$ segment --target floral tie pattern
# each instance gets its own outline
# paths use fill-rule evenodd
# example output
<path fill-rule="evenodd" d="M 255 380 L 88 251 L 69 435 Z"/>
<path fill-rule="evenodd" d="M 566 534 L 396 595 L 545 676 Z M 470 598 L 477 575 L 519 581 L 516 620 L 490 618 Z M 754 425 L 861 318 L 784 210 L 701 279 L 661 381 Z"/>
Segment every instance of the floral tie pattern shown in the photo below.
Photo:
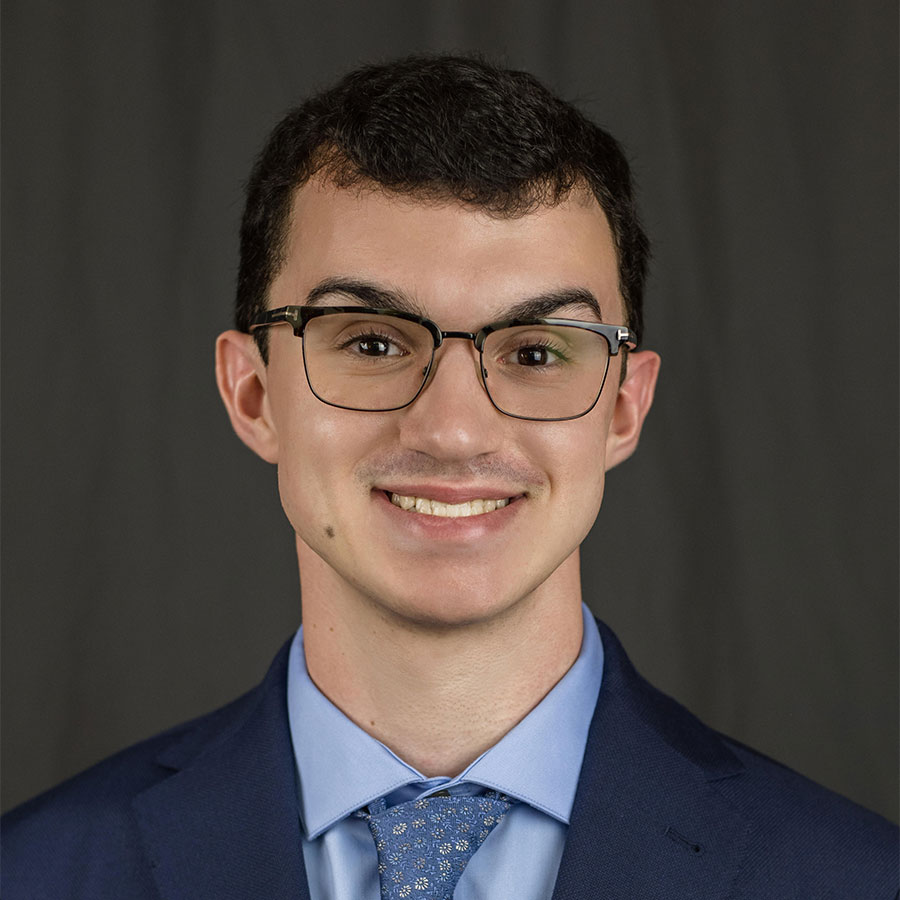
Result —
<path fill-rule="evenodd" d="M 378 854 L 382 900 L 451 900 L 456 884 L 472 856 L 507 813 L 514 801 L 492 790 L 480 796 L 454 796 L 443 793 L 386 808 L 383 798 L 356 814 L 367 820 Z"/>

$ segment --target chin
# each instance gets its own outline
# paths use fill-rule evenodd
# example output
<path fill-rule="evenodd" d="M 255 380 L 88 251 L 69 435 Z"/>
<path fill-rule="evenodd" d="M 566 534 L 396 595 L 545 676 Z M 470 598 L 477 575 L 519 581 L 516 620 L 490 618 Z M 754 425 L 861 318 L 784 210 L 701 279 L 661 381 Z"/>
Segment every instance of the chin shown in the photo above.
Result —
<path fill-rule="evenodd" d="M 510 590 L 510 585 L 502 592 L 479 581 L 475 590 L 471 582 L 463 589 L 457 584 L 429 585 L 423 590 L 411 592 L 408 585 L 398 586 L 383 585 L 377 594 L 369 590 L 369 597 L 382 611 L 384 615 L 396 623 L 424 629 L 439 629 L 458 628 L 489 624 L 502 618 L 518 605 L 529 591 Z"/>

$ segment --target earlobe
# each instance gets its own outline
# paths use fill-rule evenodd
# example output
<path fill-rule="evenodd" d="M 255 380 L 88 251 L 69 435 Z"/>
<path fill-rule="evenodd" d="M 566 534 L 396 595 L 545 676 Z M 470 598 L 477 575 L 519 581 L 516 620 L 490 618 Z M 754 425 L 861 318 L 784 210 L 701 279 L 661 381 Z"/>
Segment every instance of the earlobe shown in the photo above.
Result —
<path fill-rule="evenodd" d="M 652 351 L 637 351 L 629 354 L 625 381 L 620 385 L 607 440 L 606 466 L 607 470 L 629 458 L 636 449 L 644 421 L 652 404 L 661 360 L 658 354 Z"/>
<path fill-rule="evenodd" d="M 219 335 L 216 344 L 216 360 L 215 364 L 217 385 L 235 432 L 247 446 L 263 459 L 271 463 L 278 463 L 278 446 L 277 433 L 273 425 L 267 395 L 266 367 L 251 336 L 231 329 Z"/>

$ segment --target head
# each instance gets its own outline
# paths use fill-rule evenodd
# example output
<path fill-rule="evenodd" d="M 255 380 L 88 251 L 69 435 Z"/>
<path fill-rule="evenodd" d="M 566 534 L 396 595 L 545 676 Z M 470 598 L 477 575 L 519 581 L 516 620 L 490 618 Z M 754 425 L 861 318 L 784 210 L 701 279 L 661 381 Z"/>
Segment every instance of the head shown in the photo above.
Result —
<path fill-rule="evenodd" d="M 496 69 L 476 59 L 416 58 L 358 70 L 283 118 L 270 137 L 252 173 L 242 228 L 236 329 L 219 337 L 216 375 L 236 433 L 259 455 L 277 465 L 282 503 L 296 533 L 305 607 L 316 596 L 351 598 L 410 623 L 453 626 L 489 620 L 537 597 L 577 593 L 578 548 L 599 511 L 606 471 L 632 454 L 653 395 L 659 359 L 647 350 L 631 353 L 626 379 L 623 352 L 614 358 L 596 407 L 572 421 L 527 421 L 506 416 L 489 402 L 473 345 L 450 339 L 438 349 L 427 387 L 409 407 L 381 412 L 340 409 L 316 399 L 307 384 L 299 339 L 284 325 L 247 333 L 258 312 L 290 305 L 359 303 L 367 291 L 380 299 L 366 306 L 407 305 L 448 331 L 474 332 L 537 298 L 591 296 L 597 303 L 559 303 L 552 316 L 628 326 L 639 337 L 647 242 L 636 215 L 627 163 L 616 141 L 526 74 Z M 432 515 L 438 506 L 406 511 L 397 503 L 406 496 L 467 507 L 459 519 Z M 358 285 L 354 290 L 322 288 L 332 283 Z"/>

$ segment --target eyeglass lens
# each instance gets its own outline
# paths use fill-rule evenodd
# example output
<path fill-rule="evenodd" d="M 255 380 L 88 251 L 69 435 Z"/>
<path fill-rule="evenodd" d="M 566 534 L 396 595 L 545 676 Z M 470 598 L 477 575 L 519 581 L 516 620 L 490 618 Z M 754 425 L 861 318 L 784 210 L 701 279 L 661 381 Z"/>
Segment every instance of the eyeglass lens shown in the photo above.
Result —
<path fill-rule="evenodd" d="M 305 327 L 303 351 L 308 379 L 314 394 L 327 403 L 352 409 L 374 411 L 400 408 L 412 401 L 423 385 L 435 347 L 430 330 L 415 322 L 389 316 L 360 313 L 337 313 L 311 319 Z M 510 415 L 540 419 L 568 418 L 583 414 L 595 403 L 603 385 L 609 361 L 609 348 L 603 336 L 572 326 L 528 325 L 504 328 L 487 335 L 482 350 L 482 362 L 486 373 L 484 383 L 494 405 Z"/>

